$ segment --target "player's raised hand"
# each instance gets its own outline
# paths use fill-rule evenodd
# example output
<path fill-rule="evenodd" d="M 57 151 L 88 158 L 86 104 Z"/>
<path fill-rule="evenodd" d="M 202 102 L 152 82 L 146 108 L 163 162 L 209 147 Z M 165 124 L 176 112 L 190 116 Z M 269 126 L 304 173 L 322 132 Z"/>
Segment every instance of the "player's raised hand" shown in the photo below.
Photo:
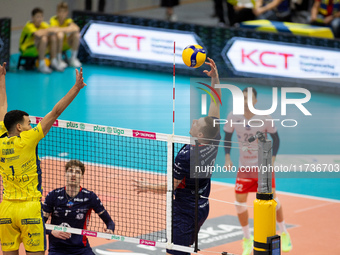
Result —
<path fill-rule="evenodd" d="M 81 66 L 80 70 L 79 72 L 77 68 L 76 71 L 76 84 L 79 89 L 81 89 L 85 86 L 87 86 L 87 85 L 85 82 L 84 84 L 83 71 Z"/>
<path fill-rule="evenodd" d="M 3 65 L 0 65 L 0 77 L 3 76 L 7 75 L 6 74 L 6 64 L 8 63 L 4 62 Z"/>
<path fill-rule="evenodd" d="M 134 190 L 137 191 L 137 194 L 141 193 L 145 193 L 149 190 L 148 185 L 149 187 L 149 183 L 143 180 L 140 180 L 132 179 L 132 186 L 134 186 Z"/>
<path fill-rule="evenodd" d="M 205 62 L 205 64 L 211 67 L 211 70 L 210 71 L 206 70 L 202 71 L 208 75 L 208 76 L 213 78 L 218 77 L 218 73 L 217 68 L 215 63 L 212 59 L 208 57 L 209 58 L 207 58 L 209 62 Z"/>

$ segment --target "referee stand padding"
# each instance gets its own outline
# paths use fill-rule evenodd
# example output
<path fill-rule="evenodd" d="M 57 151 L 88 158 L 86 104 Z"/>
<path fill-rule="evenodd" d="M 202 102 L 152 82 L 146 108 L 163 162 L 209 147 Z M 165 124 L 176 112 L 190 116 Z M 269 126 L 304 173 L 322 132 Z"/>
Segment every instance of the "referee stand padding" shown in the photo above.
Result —
<path fill-rule="evenodd" d="M 296 35 L 325 38 L 330 39 L 334 39 L 334 35 L 329 27 L 314 26 L 306 24 L 295 23 L 264 20 L 254 20 L 250 21 L 247 21 L 240 23 L 240 27 L 245 28 L 253 29 L 259 31 L 279 33 L 278 32 L 288 33 Z"/>

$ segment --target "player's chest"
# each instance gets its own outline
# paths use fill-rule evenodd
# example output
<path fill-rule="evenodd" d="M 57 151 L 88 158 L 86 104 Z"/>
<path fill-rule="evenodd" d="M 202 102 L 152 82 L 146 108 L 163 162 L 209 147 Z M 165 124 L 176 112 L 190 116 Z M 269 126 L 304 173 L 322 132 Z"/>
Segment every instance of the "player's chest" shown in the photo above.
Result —
<path fill-rule="evenodd" d="M 74 198 L 76 199 L 67 200 L 69 199 L 64 199 L 55 205 L 54 209 L 53 214 L 54 217 L 58 217 L 78 220 L 82 220 L 85 219 L 86 215 L 89 211 L 91 209 L 89 203 L 85 202 L 84 198 L 80 199 Z M 78 201 L 81 200 L 83 201 Z"/>

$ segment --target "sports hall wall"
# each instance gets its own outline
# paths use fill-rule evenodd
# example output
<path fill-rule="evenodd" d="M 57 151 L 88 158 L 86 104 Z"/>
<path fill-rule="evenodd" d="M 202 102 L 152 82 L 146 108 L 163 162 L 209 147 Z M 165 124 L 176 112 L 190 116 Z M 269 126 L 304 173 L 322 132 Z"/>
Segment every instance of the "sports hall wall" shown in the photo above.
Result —
<path fill-rule="evenodd" d="M 73 11 L 74 20 L 82 30 L 82 40 L 79 57 L 82 62 L 103 65 L 110 65 L 172 73 L 173 61 L 161 62 L 162 58 L 169 57 L 165 55 L 173 55 L 173 41 L 176 40 L 176 58 L 180 59 L 181 47 L 177 48 L 177 44 L 201 44 L 207 52 L 207 56 L 213 58 L 219 65 L 219 72 L 221 77 L 233 77 L 256 78 L 260 84 L 276 86 L 290 86 L 304 87 L 310 90 L 334 93 L 340 93 L 338 82 L 340 75 L 340 65 L 336 63 L 339 58 L 340 41 L 336 40 L 294 35 L 283 33 L 271 33 L 239 28 L 222 28 L 182 23 L 175 23 L 159 20 L 119 15 L 111 15 L 91 13 L 87 13 L 80 11 Z M 164 40 L 161 44 L 151 42 L 149 46 L 153 52 L 161 47 L 166 54 L 156 59 L 148 56 L 129 56 L 128 45 L 123 45 L 127 40 L 129 36 L 138 38 L 138 34 L 146 35 L 147 40 Z M 199 70 L 180 65 L 178 60 L 176 64 L 176 74 L 181 74 L 193 76 L 204 75 L 202 71 L 204 67 L 200 67 Z M 126 49 L 126 55 L 116 55 L 107 52 L 114 52 L 116 48 Z M 242 48 L 242 55 L 234 57 L 232 53 Z M 155 39 L 148 35 L 157 31 L 161 34 Z M 124 29 L 135 29 L 132 34 L 124 33 Z M 272 47 L 281 49 L 285 48 L 284 52 L 271 50 Z M 264 68 L 278 71 L 273 73 L 261 70 Z M 164 31 L 169 34 L 165 38 L 161 36 Z M 268 60 L 276 54 L 276 60 Z M 261 51 L 264 46 L 270 48 Z M 99 46 L 107 50 L 99 49 Z M 119 46 L 117 42 L 123 43 Z M 135 43 L 139 43 L 137 38 Z M 248 64 L 242 67 L 244 63 Z M 304 75 L 309 77 L 305 79 Z M 318 79 L 314 79 L 317 75 Z"/>

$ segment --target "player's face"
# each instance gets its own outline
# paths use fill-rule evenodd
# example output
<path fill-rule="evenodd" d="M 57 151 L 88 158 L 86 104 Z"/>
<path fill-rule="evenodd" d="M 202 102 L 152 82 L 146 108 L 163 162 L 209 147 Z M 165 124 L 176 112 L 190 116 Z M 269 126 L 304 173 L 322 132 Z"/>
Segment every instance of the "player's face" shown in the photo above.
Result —
<path fill-rule="evenodd" d="M 191 128 L 189 133 L 190 133 L 191 136 L 196 137 L 203 137 L 203 133 L 201 132 L 201 128 L 205 126 L 206 124 L 205 120 L 203 119 L 205 118 L 199 118 L 201 119 L 193 120 L 193 122 Z"/>
<path fill-rule="evenodd" d="M 41 26 L 40 25 L 43 21 L 43 13 L 36 13 L 32 18 L 32 20 L 33 24 L 37 27 Z"/>
<path fill-rule="evenodd" d="M 65 20 L 67 18 L 68 14 L 68 10 L 63 8 L 60 8 L 57 12 L 57 16 L 59 20 Z"/>
<path fill-rule="evenodd" d="M 248 104 L 248 92 L 243 92 L 244 98 L 244 105 L 245 109 L 249 109 Z M 257 102 L 257 100 L 253 92 L 252 95 L 252 105 L 254 106 Z"/>
<path fill-rule="evenodd" d="M 70 166 L 66 171 L 66 179 L 67 185 L 76 186 L 76 187 L 80 186 L 80 183 L 82 179 L 82 172 L 80 168 L 81 167 L 75 166 Z"/>
<path fill-rule="evenodd" d="M 23 131 L 28 131 L 28 130 L 32 129 L 30 117 L 29 119 L 29 116 L 24 116 L 24 120 L 21 124 L 20 122 L 21 133 Z"/>

